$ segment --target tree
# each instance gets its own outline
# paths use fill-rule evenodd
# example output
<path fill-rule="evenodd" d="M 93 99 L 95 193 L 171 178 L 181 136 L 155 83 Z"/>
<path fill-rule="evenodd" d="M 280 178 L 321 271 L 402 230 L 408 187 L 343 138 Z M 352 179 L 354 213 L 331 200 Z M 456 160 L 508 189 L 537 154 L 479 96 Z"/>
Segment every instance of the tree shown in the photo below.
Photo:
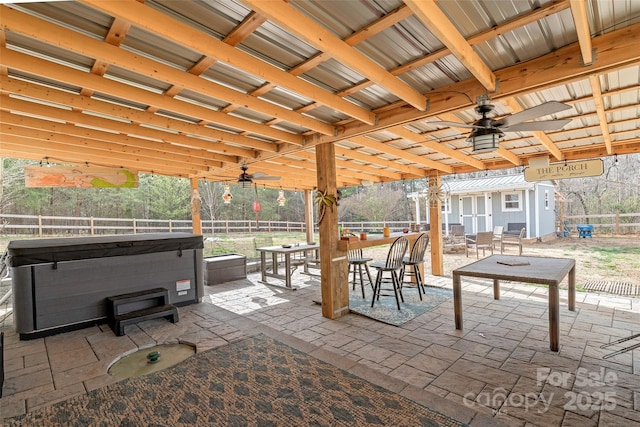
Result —
<path fill-rule="evenodd" d="M 403 208 L 407 203 L 406 195 L 402 190 L 392 189 L 390 185 L 381 186 L 377 186 L 365 187 L 352 196 L 341 198 L 339 210 L 339 220 L 344 221 L 362 221 L 383 222 L 395 220 L 403 220 L 407 218 L 398 218 L 398 213 L 403 212 Z"/>

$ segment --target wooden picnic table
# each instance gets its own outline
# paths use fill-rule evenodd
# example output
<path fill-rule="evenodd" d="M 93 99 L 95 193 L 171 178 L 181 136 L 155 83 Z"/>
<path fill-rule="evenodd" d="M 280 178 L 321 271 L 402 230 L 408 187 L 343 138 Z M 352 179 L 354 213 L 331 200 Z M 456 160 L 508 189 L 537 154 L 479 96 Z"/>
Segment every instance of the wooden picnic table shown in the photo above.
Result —
<path fill-rule="evenodd" d="M 559 292 L 558 287 L 564 277 L 568 275 L 569 292 L 568 297 L 568 307 L 569 311 L 575 311 L 575 259 L 523 256 L 492 255 L 453 271 L 453 285 L 455 329 L 463 330 L 462 296 L 461 287 L 461 277 L 466 276 L 493 279 L 494 299 L 498 300 L 500 296 L 499 281 L 502 280 L 541 284 L 545 284 L 549 286 L 548 294 L 549 314 L 550 349 L 557 352 L 559 348 Z"/>

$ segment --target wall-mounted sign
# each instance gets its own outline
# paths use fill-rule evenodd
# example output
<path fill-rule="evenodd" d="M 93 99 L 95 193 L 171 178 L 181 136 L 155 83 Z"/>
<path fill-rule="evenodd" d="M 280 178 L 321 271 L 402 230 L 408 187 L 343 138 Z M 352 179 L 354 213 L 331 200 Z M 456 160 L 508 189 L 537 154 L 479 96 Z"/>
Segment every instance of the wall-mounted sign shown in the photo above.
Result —
<path fill-rule="evenodd" d="M 555 163 L 539 166 L 530 166 L 525 168 L 524 175 L 526 181 L 536 181 L 560 179 L 575 178 L 579 178 L 602 175 L 604 171 L 604 167 L 602 159 L 568 162 Z"/>
<path fill-rule="evenodd" d="M 58 166 L 45 167 L 32 165 L 24 167 L 25 175 L 25 185 L 30 188 L 35 187 L 69 187 L 92 188 L 134 188 L 138 187 L 138 172 L 126 169 L 102 168 L 83 166 L 74 167 Z"/>

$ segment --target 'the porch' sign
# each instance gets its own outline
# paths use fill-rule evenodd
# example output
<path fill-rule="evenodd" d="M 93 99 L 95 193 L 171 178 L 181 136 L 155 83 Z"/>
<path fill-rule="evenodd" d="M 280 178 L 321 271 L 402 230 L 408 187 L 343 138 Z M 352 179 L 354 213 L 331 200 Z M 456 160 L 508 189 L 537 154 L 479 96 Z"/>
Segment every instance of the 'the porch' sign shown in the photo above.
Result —
<path fill-rule="evenodd" d="M 526 181 L 536 181 L 560 179 L 575 178 L 579 178 L 603 175 L 604 167 L 602 159 L 581 161 L 556 163 L 539 166 L 529 166 L 525 168 L 524 175 Z"/>

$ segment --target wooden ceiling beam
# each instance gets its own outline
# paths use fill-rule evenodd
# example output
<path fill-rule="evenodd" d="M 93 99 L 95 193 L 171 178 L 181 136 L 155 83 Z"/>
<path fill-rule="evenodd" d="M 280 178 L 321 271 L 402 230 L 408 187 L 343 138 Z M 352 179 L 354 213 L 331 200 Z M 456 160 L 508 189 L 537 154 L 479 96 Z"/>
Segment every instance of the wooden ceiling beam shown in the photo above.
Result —
<path fill-rule="evenodd" d="M 135 135 L 125 135 L 102 131 L 92 127 L 90 128 L 69 124 L 64 124 L 16 114 L 2 114 L 0 117 L 0 123 L 30 129 L 37 129 L 42 131 L 62 134 L 92 140 L 121 144 L 133 148 L 135 147 L 147 150 L 151 155 L 154 151 L 159 158 L 174 155 L 180 157 L 185 156 L 196 159 L 198 158 L 209 161 L 211 160 L 219 162 L 238 162 L 237 157 L 227 156 L 213 153 L 205 150 L 189 148 L 172 144 L 167 142 L 159 142 L 135 137 Z"/>
<path fill-rule="evenodd" d="M 607 150 L 607 154 L 613 154 L 612 150 L 611 137 L 609 132 L 608 123 L 605 110 L 599 77 L 596 75 L 589 76 L 589 80 L 593 96 L 593 100 L 595 104 L 603 139 Z"/>
<path fill-rule="evenodd" d="M 500 147 L 494 152 L 498 155 L 512 164 L 512 165 L 517 166 L 521 165 L 521 159 L 516 155 L 503 147 Z"/>
<path fill-rule="evenodd" d="M 92 112 L 134 121 L 139 124 L 144 124 L 180 133 L 184 135 L 197 135 L 204 138 L 225 142 L 208 142 L 207 149 L 213 152 L 243 157 L 252 158 L 257 156 L 257 150 L 264 151 L 277 152 L 277 147 L 273 144 L 264 142 L 256 139 L 217 130 L 211 128 L 166 117 L 153 113 L 116 105 L 91 98 L 73 94 L 7 77 L 0 77 L 0 91 L 7 93 L 14 93 L 40 100 L 68 106 L 75 110 L 87 112 L 85 121 L 90 119 Z M 42 116 L 50 115 L 54 117 L 65 113 L 57 108 Z M 124 122 L 131 125 L 134 132 L 138 132 L 139 125 Z M 226 142 L 252 148 L 243 148 L 228 144 Z M 197 141 L 193 141 L 194 146 L 199 146 Z M 63 120 L 74 121 L 67 117 Z M 118 128 L 118 124 L 113 124 L 114 128 Z M 0 108 L 4 107 L 0 103 Z"/>
<path fill-rule="evenodd" d="M 343 39 L 344 42 L 350 46 L 354 46 L 370 38 L 414 14 L 405 4 L 401 6 L 376 20 Z M 319 53 L 297 65 L 288 71 L 292 74 L 298 76 L 316 67 L 322 63 L 330 59 L 331 55 L 325 52 L 319 52 Z M 340 92 L 341 97 L 348 94 Z M 372 84 L 370 81 L 368 85 Z"/>
<path fill-rule="evenodd" d="M 528 24 L 564 10 L 570 6 L 568 0 L 560 0 L 548 3 L 530 12 L 526 12 L 500 24 L 470 37 L 467 42 L 472 46 L 482 43 L 507 33 Z M 417 58 L 390 70 L 391 74 L 398 75 L 403 74 L 432 63 L 453 53 L 446 46 L 444 48 L 421 57 Z M 370 86 L 371 82 L 366 81 L 358 84 L 351 88 L 345 89 L 338 93 L 342 96 L 356 92 Z"/>
<path fill-rule="evenodd" d="M 26 128 L 13 125 L 0 123 L 0 133 L 5 137 L 9 135 L 17 136 L 31 139 L 35 141 L 49 142 L 74 147 L 79 154 L 83 154 L 93 152 L 97 150 L 103 151 L 105 156 L 111 156 L 116 153 L 120 155 L 128 155 L 134 158 L 144 158 L 148 162 L 157 162 L 162 165 L 166 162 L 172 162 L 177 165 L 198 170 L 207 170 L 210 168 L 218 168 L 222 166 L 222 162 L 171 153 L 131 146 L 124 144 L 98 140 L 61 133 L 54 132 L 38 129 Z"/>
<path fill-rule="evenodd" d="M 426 97 L 401 80 L 394 76 L 364 54 L 350 46 L 326 28 L 286 3 L 279 1 L 266 2 L 259 0 L 243 0 L 244 3 L 305 41 L 323 52 L 329 53 L 334 58 L 387 90 L 414 107 L 420 110 L 426 110 L 427 106 Z"/>
<path fill-rule="evenodd" d="M 337 145 L 335 148 L 336 157 L 346 160 L 355 160 L 367 165 L 373 165 L 378 166 L 380 170 L 385 169 L 397 170 L 400 173 L 405 175 L 414 176 L 418 178 L 426 176 L 424 169 L 415 167 L 409 165 L 405 165 L 394 162 L 378 157 L 378 155 L 373 155 L 359 152 L 355 149 L 347 148 Z"/>
<path fill-rule="evenodd" d="M 25 153 L 19 158 L 33 158 L 32 154 L 36 154 L 34 160 L 42 160 L 47 158 L 56 163 L 74 163 L 80 165 L 88 164 L 98 166 L 131 168 L 142 171 L 147 171 L 161 175 L 186 177 L 199 172 L 197 168 L 175 164 L 171 162 L 150 161 L 141 157 L 133 157 L 115 152 L 106 155 L 104 150 L 100 150 L 81 152 L 77 151 L 74 146 L 50 141 L 44 141 L 13 135 L 5 135 L 0 143 L 0 149 Z M 37 156 L 36 151 L 48 154 Z"/>
<path fill-rule="evenodd" d="M 286 88 L 292 91 L 368 124 L 375 124 L 375 115 L 369 111 L 301 79 L 212 37 L 205 33 L 187 24 L 166 15 L 161 12 L 133 0 L 124 1 L 86 0 L 78 0 L 85 4 L 104 13 L 130 21 L 136 26 L 183 45 L 212 58 L 226 63 L 236 68 L 253 74 L 269 82 Z"/>
<path fill-rule="evenodd" d="M 501 84 L 491 96 L 494 103 L 507 97 L 521 95 L 581 80 L 594 73 L 603 73 L 640 64 L 640 50 L 636 48 L 640 43 L 640 24 L 635 24 L 630 26 L 593 38 L 593 46 L 599 53 L 599 60 L 589 67 L 584 67 L 580 60 L 580 46 L 576 43 L 563 47 L 546 55 L 494 72 Z M 378 114 L 379 120 L 377 124 L 372 126 L 354 122 L 343 125 L 336 137 L 319 136 L 315 139 L 308 139 L 307 145 L 334 142 L 404 124 L 445 113 L 472 107 L 471 101 L 458 93 L 477 95 L 485 93 L 486 89 L 480 85 L 476 79 L 470 79 L 429 92 L 430 108 L 426 113 L 401 106 Z"/>
<path fill-rule="evenodd" d="M 9 69 L 14 68 L 31 74 L 42 75 L 54 80 L 81 87 L 88 88 L 96 92 L 108 94 L 124 99 L 170 111 L 173 111 L 191 117 L 275 139 L 301 145 L 302 137 L 288 132 L 278 130 L 264 125 L 228 115 L 211 109 L 180 101 L 158 94 L 115 81 L 108 80 L 102 77 L 76 70 L 22 53 L 4 48 L 0 48 L 0 55 Z"/>
<path fill-rule="evenodd" d="M 436 141 L 425 139 L 426 136 L 412 131 L 403 126 L 397 126 L 387 129 L 398 136 L 435 152 L 452 158 L 458 161 L 472 166 L 480 170 L 484 170 L 484 163 L 458 150 L 452 149 Z"/>
<path fill-rule="evenodd" d="M 356 143 L 372 149 L 377 150 L 381 153 L 384 153 L 409 162 L 421 165 L 447 173 L 453 173 L 453 167 L 429 159 L 425 157 L 416 155 L 384 143 L 378 142 L 363 136 L 359 136 L 357 137 L 349 138 L 349 140 Z"/>
<path fill-rule="evenodd" d="M 246 39 L 249 36 L 266 21 L 265 17 L 252 11 L 222 40 L 231 46 L 236 46 Z"/>
<path fill-rule="evenodd" d="M 196 138 L 135 125 L 110 120 L 75 111 L 70 111 L 46 106 L 13 98 L 2 96 L 0 100 L 2 110 L 19 112 L 23 114 L 5 114 L 1 117 L 0 121 L 17 125 L 53 131 L 55 127 L 65 127 L 70 134 L 82 133 L 86 137 L 100 139 L 108 138 L 114 142 L 119 142 L 153 149 L 154 145 L 161 147 L 162 151 L 172 151 L 178 154 L 191 152 L 198 153 L 209 159 L 225 162 L 239 162 L 238 156 L 217 153 L 209 149 L 217 144 Z M 29 115 L 33 115 L 66 122 L 72 124 L 64 125 L 57 124 L 53 121 L 29 117 Z M 108 129 L 108 132 L 100 131 L 100 129 Z M 94 131 L 97 135 L 92 135 Z M 88 129 L 97 129 L 92 131 Z"/>
<path fill-rule="evenodd" d="M 588 66 L 592 64 L 594 59 L 588 18 L 586 8 L 585 0 L 569 0 L 570 2 L 571 12 L 576 29 L 578 40 L 580 47 L 583 64 Z"/>
<path fill-rule="evenodd" d="M 427 28 L 431 32 L 449 49 L 489 92 L 495 91 L 497 83 L 496 77 L 493 73 L 440 8 L 433 0 L 403 0 L 412 10 L 416 16 Z"/>
<path fill-rule="evenodd" d="M 338 175 L 349 176 L 354 178 L 371 180 L 375 182 L 378 182 L 382 176 L 392 180 L 398 180 L 402 179 L 401 174 L 363 165 L 354 165 L 351 161 L 342 159 L 336 156 L 336 166 Z M 295 153 L 295 157 L 300 157 L 304 159 L 315 163 L 316 157 L 314 152 L 303 152 Z M 363 173 L 358 173 L 357 170 L 359 170 Z"/>

